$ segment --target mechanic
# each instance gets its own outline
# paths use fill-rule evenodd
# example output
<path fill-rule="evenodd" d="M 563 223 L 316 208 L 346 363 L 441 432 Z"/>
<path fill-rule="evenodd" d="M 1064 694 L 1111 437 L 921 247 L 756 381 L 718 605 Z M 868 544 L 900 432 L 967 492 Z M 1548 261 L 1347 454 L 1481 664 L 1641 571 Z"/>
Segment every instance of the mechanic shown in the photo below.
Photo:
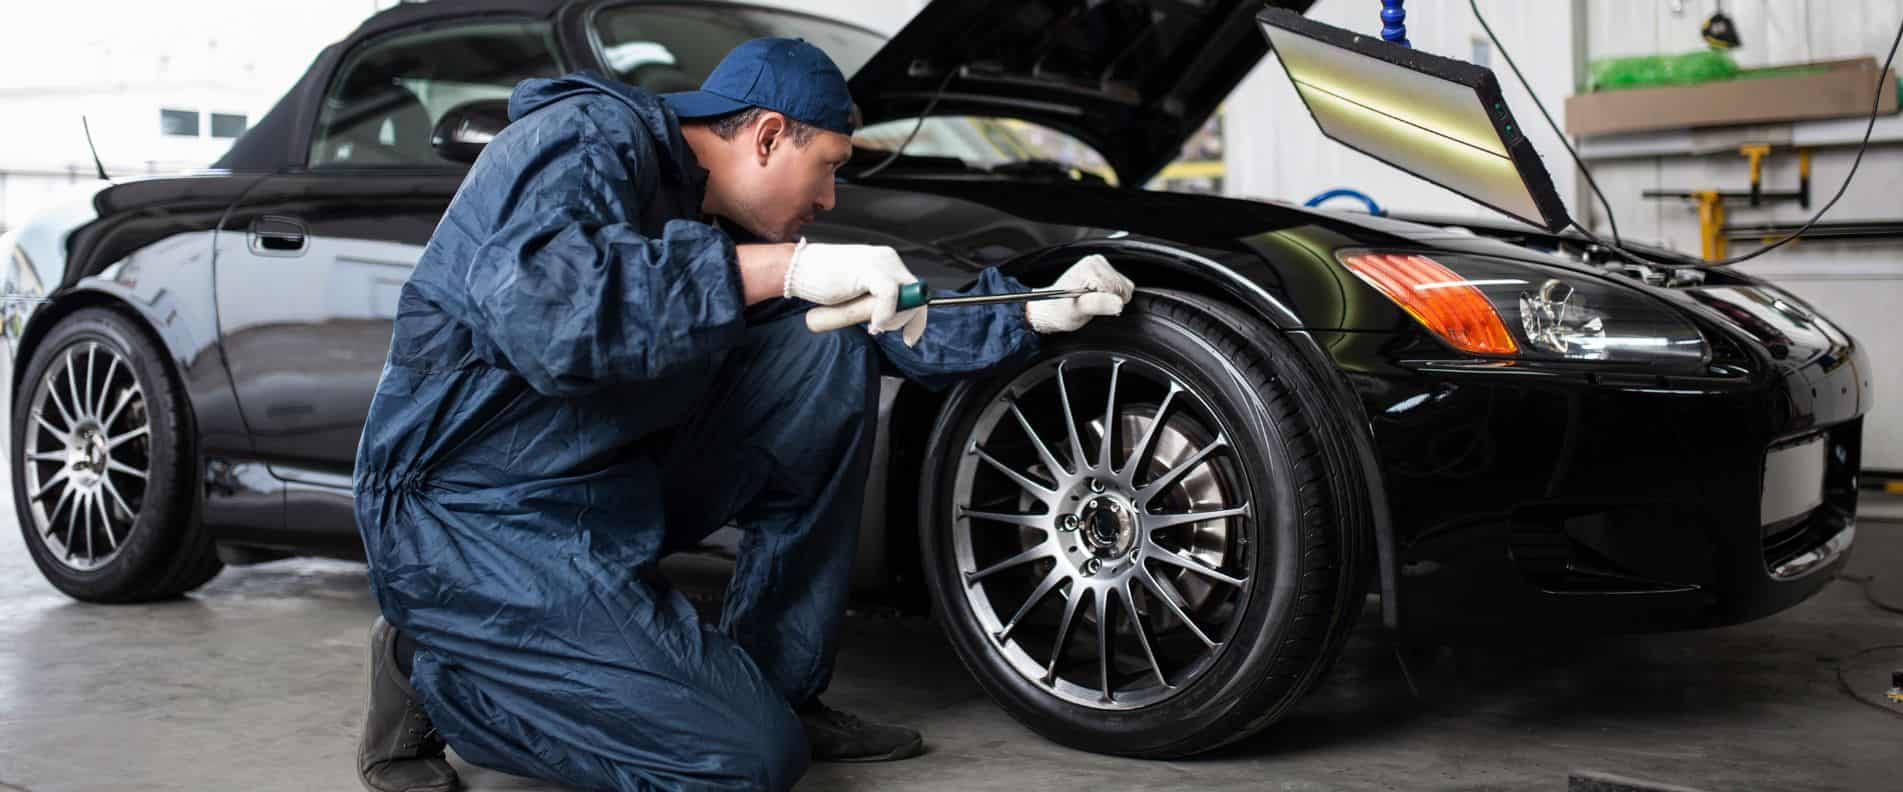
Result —
<path fill-rule="evenodd" d="M 658 97 L 590 72 L 522 82 L 509 99 L 509 124 L 476 160 L 401 293 L 391 347 L 361 439 L 353 488 L 372 590 L 382 615 L 371 631 L 369 705 L 357 759 L 360 778 L 373 791 L 456 789 L 445 743 L 472 764 L 586 789 L 787 789 L 813 760 L 895 760 L 923 752 L 917 731 L 865 721 L 822 705 L 837 647 L 870 458 L 880 362 L 930 388 L 1030 360 L 1040 333 L 1076 330 L 1093 316 L 1120 313 L 1134 286 L 1097 255 L 1071 265 L 1054 286 L 1096 290 L 1079 298 L 941 310 L 928 325 L 924 309 L 896 311 L 897 287 L 917 280 L 891 247 L 806 243 L 799 229 L 834 204 L 834 172 L 852 156 L 853 108 L 842 72 L 818 48 L 797 39 L 756 39 L 734 49 L 697 90 Z M 656 568 L 668 552 L 691 547 L 731 520 L 744 532 L 718 628 L 708 627 Z M 813 334 L 802 323 L 806 308 L 874 295 L 875 314 L 868 327 Z M 1025 291 L 1024 285 L 988 268 L 971 293 Z"/>

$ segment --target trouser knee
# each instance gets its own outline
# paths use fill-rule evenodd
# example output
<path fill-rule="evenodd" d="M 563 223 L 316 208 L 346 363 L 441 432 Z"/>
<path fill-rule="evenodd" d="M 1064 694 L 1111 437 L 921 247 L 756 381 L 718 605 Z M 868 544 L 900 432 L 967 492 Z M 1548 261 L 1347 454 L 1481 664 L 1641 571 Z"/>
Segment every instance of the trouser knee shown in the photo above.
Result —
<path fill-rule="evenodd" d="M 757 788 L 767 790 L 788 790 L 802 777 L 810 762 L 810 747 L 802 725 L 790 710 L 759 719 L 754 723 L 750 740 L 755 749 L 753 766 L 751 770 L 752 781 Z"/>

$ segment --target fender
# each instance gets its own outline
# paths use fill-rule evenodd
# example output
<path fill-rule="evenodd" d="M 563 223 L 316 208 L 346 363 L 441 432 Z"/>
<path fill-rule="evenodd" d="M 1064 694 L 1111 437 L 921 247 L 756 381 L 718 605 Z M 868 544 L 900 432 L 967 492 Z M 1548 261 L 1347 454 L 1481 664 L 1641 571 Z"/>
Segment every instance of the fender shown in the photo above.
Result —
<path fill-rule="evenodd" d="M 213 295 L 213 260 L 218 226 L 226 210 L 262 177 L 214 173 L 100 185 L 92 193 L 43 213 L 21 229 L 17 267 L 28 267 L 49 292 L 33 302 L 17 331 L 6 338 L 14 369 L 9 376 L 8 399 L 20 388 L 24 365 L 50 328 L 73 311 L 92 306 L 109 306 L 136 318 L 158 341 L 179 378 L 195 413 L 203 453 L 251 453 L 250 441 L 240 421 L 219 345 Z"/>
<path fill-rule="evenodd" d="M 1363 476 L 1352 489 L 1362 489 L 1375 542 L 1376 576 L 1381 594 L 1383 626 L 1394 631 L 1401 624 L 1398 559 L 1385 486 L 1375 452 L 1371 422 L 1353 388 L 1296 315 L 1282 300 L 1234 268 L 1188 251 L 1138 238 L 1083 240 L 1030 253 L 1001 266 L 1006 273 L 1032 284 L 1050 280 L 1078 257 L 1098 252 L 1139 274 L 1144 287 L 1162 287 L 1195 293 L 1247 309 L 1279 331 L 1300 354 L 1303 364 L 1329 388 L 1334 404 L 1347 411 L 1341 421 Z M 915 530 L 902 531 L 889 526 L 915 526 L 918 516 L 913 508 L 923 482 L 916 476 L 891 476 L 887 489 L 887 570 L 900 591 L 919 580 Z M 890 429 L 909 440 L 891 447 L 921 449 L 923 437 L 942 416 L 947 394 L 934 394 L 908 384 L 901 388 L 890 413 Z M 889 458 L 888 467 L 901 471 L 922 470 L 921 460 Z"/>

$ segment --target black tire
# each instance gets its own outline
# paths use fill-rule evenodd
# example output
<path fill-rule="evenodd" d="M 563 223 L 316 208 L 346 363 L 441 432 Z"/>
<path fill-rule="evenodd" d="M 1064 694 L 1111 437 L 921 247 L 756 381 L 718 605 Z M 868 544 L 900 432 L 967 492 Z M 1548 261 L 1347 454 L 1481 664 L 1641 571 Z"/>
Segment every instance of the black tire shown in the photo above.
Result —
<path fill-rule="evenodd" d="M 966 383 L 952 394 L 929 440 L 921 482 L 922 561 L 929 591 L 945 631 L 966 667 L 991 697 L 1018 721 L 1056 742 L 1088 751 L 1145 758 L 1175 758 L 1206 751 L 1257 733 L 1287 712 L 1328 671 L 1363 607 L 1372 535 L 1364 499 L 1356 503 L 1361 471 L 1344 439 L 1353 428 L 1284 337 L 1234 309 L 1179 292 L 1144 291 L 1114 320 L 1098 320 L 1081 332 L 1044 338 L 1046 360 L 1074 353 L 1107 353 L 1171 367 L 1184 385 L 1197 390 L 1222 426 L 1250 492 L 1271 505 L 1237 524 L 1266 552 L 1252 551 L 1237 570 L 1276 583 L 1239 588 L 1229 615 L 1232 632 L 1194 677 L 1153 705 L 1118 710 L 1080 705 L 1023 673 L 975 613 L 953 538 L 958 457 L 969 453 L 983 406 L 1000 398 L 1011 377 Z M 1061 626 L 1055 632 L 1052 668 L 1071 644 Z M 1118 623 L 1142 632 L 1142 619 L 1129 610 Z M 1166 673 L 1151 655 L 1159 679 Z"/>
<path fill-rule="evenodd" d="M 113 309 L 83 308 L 61 319 L 38 344 L 13 399 L 10 466 L 17 514 L 25 543 L 42 574 L 58 589 L 77 600 L 100 603 L 130 603 L 172 598 L 203 585 L 222 569 L 214 544 L 194 518 L 192 420 L 177 379 L 158 345 L 136 321 Z M 78 559 L 79 539 L 73 538 L 71 552 L 58 553 L 51 542 L 73 536 L 74 524 L 62 536 L 60 516 L 71 516 L 78 507 L 62 508 L 48 521 L 46 510 L 59 507 L 57 490 L 33 499 L 26 467 L 34 465 L 42 489 L 66 464 L 55 460 L 27 458 L 35 442 L 48 449 L 60 438 L 34 415 L 42 391 L 62 380 L 70 351 L 77 362 L 87 351 L 116 354 L 124 367 L 91 362 L 83 364 L 102 392 L 126 397 L 126 406 L 116 411 L 103 408 L 109 399 L 99 396 L 100 413 L 117 412 L 98 433 L 109 436 L 128 427 L 127 408 L 142 418 L 146 431 L 122 443 L 134 459 L 144 463 L 142 480 L 127 474 L 105 475 L 127 492 L 99 493 L 100 511 L 86 514 L 86 558 Z M 103 526 L 120 519 L 130 530 L 112 532 L 119 541 L 109 542 Z M 57 426 L 66 419 L 55 410 L 44 417 Z M 71 390 L 59 406 L 74 399 Z M 95 513 L 102 527 L 93 529 Z"/>

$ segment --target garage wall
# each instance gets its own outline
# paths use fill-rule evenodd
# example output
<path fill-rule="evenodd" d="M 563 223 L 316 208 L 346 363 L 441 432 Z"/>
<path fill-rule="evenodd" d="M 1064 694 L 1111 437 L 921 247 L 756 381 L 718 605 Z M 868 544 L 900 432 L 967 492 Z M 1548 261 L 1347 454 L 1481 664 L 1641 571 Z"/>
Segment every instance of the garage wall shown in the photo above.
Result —
<path fill-rule="evenodd" d="M 1696 209 L 1684 202 L 1641 199 L 1642 189 L 1748 189 L 1748 161 L 1736 153 L 1737 144 L 1817 142 L 1812 171 L 1813 206 L 1728 207 L 1730 223 L 1802 223 L 1833 194 L 1848 172 L 1865 125 L 1863 118 L 1838 121 L 1780 124 L 1589 140 L 1589 165 L 1615 210 L 1623 235 L 1662 241 L 1676 249 L 1697 252 L 1699 244 Z M 1865 422 L 1865 469 L 1903 472 L 1903 411 L 1893 406 L 1903 392 L 1903 328 L 1893 318 L 1896 306 L 1903 305 L 1903 240 L 1803 241 L 1738 267 L 1769 279 L 1818 307 L 1870 350 L 1877 401 Z M 1903 2 L 1892 0 L 1724 0 L 1724 10 L 1737 23 L 1743 46 L 1732 53 L 1741 66 L 1755 66 L 1871 55 L 1881 61 L 1903 17 Z M 1693 51 L 1703 46 L 1696 29 L 1716 8 L 1713 0 L 1593 0 L 1583 5 L 1588 58 Z M 1896 182 L 1903 174 L 1903 115 L 1880 118 L 1857 176 L 1825 221 L 1876 220 L 1903 221 L 1903 202 L 1896 199 Z M 1794 190 L 1798 180 L 1796 156 L 1776 149 L 1763 174 L 1766 190 Z M 1616 156 L 1619 146 L 1647 147 L 1658 152 L 1644 157 Z M 1732 242 L 1731 256 L 1747 252 L 1754 246 Z M 1596 229 L 1607 229 L 1601 212 L 1592 212 Z"/>
<path fill-rule="evenodd" d="M 1593 173 L 1615 209 L 1622 232 L 1642 238 L 1665 240 L 1682 250 L 1698 250 L 1697 213 L 1688 205 L 1640 199 L 1644 189 L 1746 188 L 1749 182 L 1746 161 L 1727 143 L 1758 141 L 1780 143 L 1791 140 L 1789 124 L 1758 129 L 1715 132 L 1686 139 L 1683 153 L 1595 162 Z M 1881 60 L 1903 16 L 1903 4 L 1894 0 L 1730 0 L 1722 5 L 1738 26 L 1744 45 L 1732 54 L 1742 67 L 1873 55 Z M 1594 0 L 1584 5 L 1587 58 L 1600 58 L 1655 53 L 1679 53 L 1702 49 L 1697 27 L 1716 7 L 1714 0 Z M 1903 219 L 1903 209 L 1885 198 L 1894 192 L 1885 179 L 1863 178 L 1853 183 L 1830 219 Z M 1846 122 L 1842 144 L 1817 151 L 1813 159 L 1813 190 L 1829 194 L 1841 182 L 1853 158 L 1862 122 Z M 1893 174 L 1903 162 L 1903 125 L 1892 118 L 1873 135 L 1872 150 L 1860 172 L 1866 176 L 1886 170 Z M 1764 177 L 1768 189 L 1794 189 L 1798 175 L 1795 157 L 1778 155 L 1768 162 Z M 1743 222 L 1800 222 L 1814 212 L 1793 205 L 1733 213 Z M 1597 229 L 1605 229 L 1603 215 L 1595 207 L 1591 216 Z M 1694 155 L 1693 150 L 1723 148 L 1718 152 Z"/>

